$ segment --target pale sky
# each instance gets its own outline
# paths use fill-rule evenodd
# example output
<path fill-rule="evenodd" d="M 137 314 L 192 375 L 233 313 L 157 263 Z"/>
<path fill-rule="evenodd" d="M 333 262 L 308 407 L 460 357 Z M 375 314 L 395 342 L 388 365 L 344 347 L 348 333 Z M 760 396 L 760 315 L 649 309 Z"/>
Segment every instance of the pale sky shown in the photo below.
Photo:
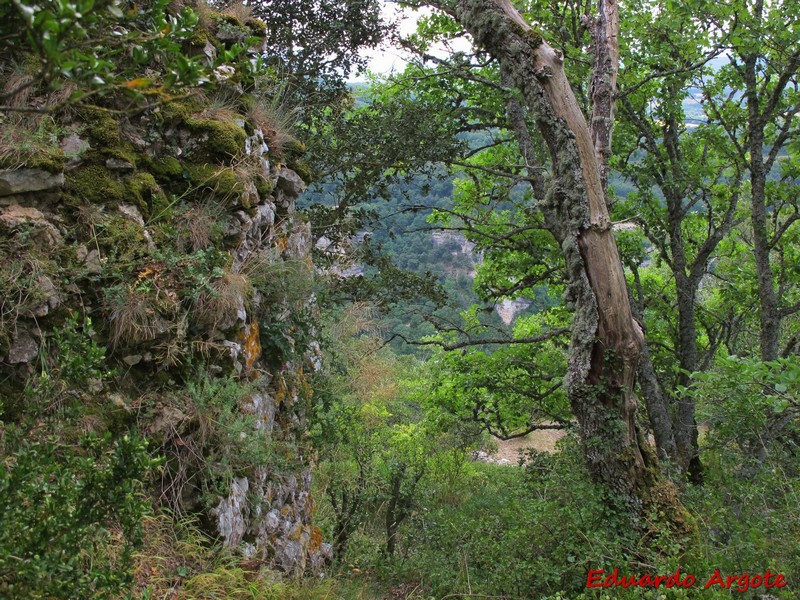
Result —
<path fill-rule="evenodd" d="M 404 52 L 397 48 L 392 48 L 386 43 L 374 50 L 363 51 L 363 55 L 369 58 L 369 70 L 378 73 L 388 73 L 394 70 L 399 71 L 403 69 L 407 63 L 404 59 Z M 400 35 L 409 35 L 415 31 L 417 19 L 424 14 L 430 14 L 431 10 L 426 8 L 417 10 L 403 9 L 392 3 L 383 2 L 382 12 L 385 21 L 390 22 L 400 19 Z"/>
<path fill-rule="evenodd" d="M 387 74 L 394 70 L 399 72 L 406 66 L 408 54 L 386 43 L 375 50 L 364 51 L 362 55 L 369 58 L 368 69 L 376 73 Z M 400 25 L 399 30 L 401 35 L 409 35 L 415 31 L 417 21 L 420 16 L 431 14 L 432 8 L 421 8 L 416 10 L 399 8 L 395 3 L 384 1 L 382 10 L 385 21 L 390 22 L 400 18 Z M 457 49 L 468 50 L 466 42 L 455 44 Z M 359 78 L 352 78 L 352 81 L 363 80 L 363 76 Z M 431 53 L 437 54 L 435 46 Z M 446 53 L 442 50 L 441 54 Z"/>

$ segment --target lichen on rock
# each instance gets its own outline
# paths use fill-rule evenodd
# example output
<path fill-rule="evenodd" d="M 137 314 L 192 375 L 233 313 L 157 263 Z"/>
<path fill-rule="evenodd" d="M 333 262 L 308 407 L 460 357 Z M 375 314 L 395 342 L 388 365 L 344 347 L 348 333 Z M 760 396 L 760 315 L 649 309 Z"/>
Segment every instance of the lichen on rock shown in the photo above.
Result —
<path fill-rule="evenodd" d="M 281 165 L 258 127 L 246 114 L 245 101 L 236 99 L 224 108 L 214 107 L 208 97 L 221 85 L 228 94 L 235 84 L 212 82 L 177 99 L 154 90 L 155 105 L 133 109 L 114 94 L 94 97 L 58 116 L 58 140 L 35 154 L 0 164 L 0 230 L 12 242 L 0 249 L 0 275 L 6 291 L 26 299 L 0 323 L 0 377 L 20 405 L 28 388 L 53 394 L 52 402 L 78 416 L 69 431 L 88 429 L 98 434 L 136 428 L 149 437 L 153 449 L 164 457 L 163 480 L 155 485 L 152 495 L 180 513 L 199 513 L 222 541 L 292 575 L 319 570 L 330 552 L 313 523 L 310 472 L 305 457 L 304 413 L 309 391 L 303 367 L 312 344 L 294 331 L 291 319 L 311 302 L 311 288 L 292 291 L 276 280 L 284 276 L 286 261 L 309 260 L 311 250 L 308 229 L 293 207 L 308 182 L 308 173 Z M 251 19 L 241 23 L 222 17 L 185 43 L 221 49 L 240 39 L 265 36 L 267 26 Z M 77 346 L 60 348 L 61 355 L 83 352 L 81 343 L 97 347 L 98 372 L 81 379 L 68 375 L 53 347 L 54 339 L 68 339 Z M 88 320 L 65 338 L 64 330 L 73 315 L 85 315 Z M 275 334 L 292 341 L 278 353 L 269 342 Z M 53 373 L 58 383 L 46 388 L 39 373 Z M 303 153 L 297 143 L 292 155 Z"/>

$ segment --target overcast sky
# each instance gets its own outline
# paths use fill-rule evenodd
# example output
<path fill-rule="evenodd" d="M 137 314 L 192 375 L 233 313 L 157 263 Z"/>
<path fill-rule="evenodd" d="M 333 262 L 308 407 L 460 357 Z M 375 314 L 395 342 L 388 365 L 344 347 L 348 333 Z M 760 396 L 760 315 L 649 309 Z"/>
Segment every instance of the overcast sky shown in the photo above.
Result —
<path fill-rule="evenodd" d="M 394 70 L 398 71 L 403 69 L 406 63 L 403 57 L 404 53 L 396 48 L 392 48 L 389 44 L 385 44 L 374 50 L 364 51 L 363 55 L 370 59 L 368 68 L 372 71 L 378 73 L 388 73 Z M 416 11 L 409 9 L 401 9 L 395 3 L 383 2 L 382 11 L 385 21 L 390 22 L 400 19 L 400 34 L 405 35 L 412 33 L 416 28 L 417 19 L 424 14 L 430 14 L 430 9 L 424 8 Z"/>
<path fill-rule="evenodd" d="M 406 53 L 388 44 L 385 44 L 377 49 L 363 52 L 363 55 L 369 58 L 368 68 L 375 73 L 387 74 L 393 70 L 400 71 L 406 66 Z M 390 22 L 400 19 L 400 35 L 409 35 L 415 31 L 417 21 L 421 16 L 431 14 L 432 8 L 423 8 L 416 10 L 399 8 L 395 3 L 384 1 L 382 9 L 385 21 Z M 468 50 L 468 43 L 463 40 L 456 40 L 453 45 L 456 50 Z M 437 53 L 435 45 L 431 50 L 432 54 L 448 54 L 443 49 Z M 363 77 L 351 77 L 351 81 L 363 80 Z"/>

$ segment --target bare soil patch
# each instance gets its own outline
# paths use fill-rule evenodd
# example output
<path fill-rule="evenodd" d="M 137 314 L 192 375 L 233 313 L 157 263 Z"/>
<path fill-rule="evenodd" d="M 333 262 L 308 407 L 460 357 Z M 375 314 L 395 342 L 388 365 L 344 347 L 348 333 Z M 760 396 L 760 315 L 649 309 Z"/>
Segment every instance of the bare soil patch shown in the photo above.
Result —
<path fill-rule="evenodd" d="M 556 444 L 566 433 L 560 430 L 542 430 L 540 431 L 535 431 L 523 437 L 507 440 L 493 439 L 497 446 L 497 451 L 491 454 L 494 461 L 499 463 L 516 465 L 519 461 L 520 453 L 532 449 L 543 452 L 556 453 Z"/>

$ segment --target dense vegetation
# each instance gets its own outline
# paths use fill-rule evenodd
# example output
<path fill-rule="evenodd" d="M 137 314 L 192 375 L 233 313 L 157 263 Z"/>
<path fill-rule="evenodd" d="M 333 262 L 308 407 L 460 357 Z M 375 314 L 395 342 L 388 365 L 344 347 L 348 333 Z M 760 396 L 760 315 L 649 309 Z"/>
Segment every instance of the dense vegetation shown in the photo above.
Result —
<path fill-rule="evenodd" d="M 194 2 L 87 0 L 0 3 L 0 517 L 0 598 L 408 598 L 796 598 L 800 587 L 800 81 L 800 6 L 792 2 L 547 3 L 536 0 L 403 0 L 404 8 L 422 8 L 415 33 L 402 38 L 374 0 Z M 365 66 L 360 50 L 383 42 L 403 48 L 410 60 L 404 71 L 348 87 L 346 77 Z M 602 245 L 619 259 L 623 295 L 605 306 L 598 270 L 592 253 Z M 584 129 L 557 111 L 565 95 L 573 95 Z M 628 317 L 627 331 L 611 331 L 616 312 Z M 591 134 L 589 152 L 577 152 L 583 130 Z M 547 96 L 562 76 L 569 93 Z M 594 177 L 602 207 L 591 204 Z"/>

